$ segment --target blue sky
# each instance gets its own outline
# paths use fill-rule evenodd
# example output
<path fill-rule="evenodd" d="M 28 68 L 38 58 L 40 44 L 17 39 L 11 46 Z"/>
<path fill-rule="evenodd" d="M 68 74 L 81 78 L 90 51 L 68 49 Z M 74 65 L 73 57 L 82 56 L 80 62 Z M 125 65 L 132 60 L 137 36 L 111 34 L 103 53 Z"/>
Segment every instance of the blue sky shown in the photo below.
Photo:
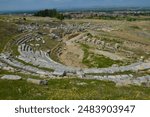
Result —
<path fill-rule="evenodd" d="M 104 7 L 110 7 L 131 6 L 150 6 L 150 0 L 0 0 L 0 11 L 9 10 L 32 10 L 36 9 L 53 8 L 83 8 L 96 6 L 99 7 L 103 6 Z"/>

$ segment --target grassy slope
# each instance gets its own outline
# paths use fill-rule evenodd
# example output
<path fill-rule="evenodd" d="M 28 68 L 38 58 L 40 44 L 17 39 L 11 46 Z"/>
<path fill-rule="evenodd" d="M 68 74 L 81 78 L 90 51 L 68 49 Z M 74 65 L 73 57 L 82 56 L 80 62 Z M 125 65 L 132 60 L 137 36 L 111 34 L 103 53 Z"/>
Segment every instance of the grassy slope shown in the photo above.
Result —
<path fill-rule="evenodd" d="M 82 61 L 82 63 L 86 65 L 90 68 L 96 67 L 99 68 L 103 68 L 112 66 L 114 64 L 121 64 L 121 61 L 117 61 L 111 60 L 111 59 L 106 57 L 102 55 L 97 55 L 93 53 L 90 53 L 89 50 L 89 46 L 84 44 L 81 44 L 81 46 L 84 52 L 84 57 Z"/>
<path fill-rule="evenodd" d="M 0 48 L 0 52 L 3 52 L 1 51 L 5 48 L 4 47 L 8 42 L 10 40 L 17 34 L 17 30 L 16 25 L 9 23 L 0 21 L 0 43 L 1 41 Z"/>
<path fill-rule="evenodd" d="M 93 80 L 70 79 L 55 79 L 53 80 L 49 80 L 49 85 L 47 86 L 40 86 L 26 83 L 26 81 L 22 80 L 18 81 L 14 81 L 0 80 L 0 99 L 28 99 L 37 99 L 35 100 L 42 99 L 56 99 L 54 100 L 60 99 L 64 100 L 69 99 L 87 99 L 93 100 L 102 99 L 113 99 L 111 100 L 120 99 L 135 99 L 133 100 L 140 99 L 150 99 L 150 88 L 138 87 L 134 86 L 124 87 L 115 87 L 115 84 L 110 82 L 101 81 Z M 77 85 L 80 83 L 86 83 L 86 85 Z"/>

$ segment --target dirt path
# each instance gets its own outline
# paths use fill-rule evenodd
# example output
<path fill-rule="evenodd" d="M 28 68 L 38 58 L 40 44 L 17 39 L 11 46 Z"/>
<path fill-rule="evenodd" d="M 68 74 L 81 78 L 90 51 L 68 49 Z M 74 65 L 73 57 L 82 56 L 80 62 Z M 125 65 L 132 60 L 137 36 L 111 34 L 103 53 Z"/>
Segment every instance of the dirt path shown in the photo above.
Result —
<path fill-rule="evenodd" d="M 75 37 L 70 40 L 66 41 L 66 45 L 63 50 L 62 55 L 60 57 L 60 61 L 63 63 L 68 66 L 72 66 L 77 67 L 84 68 L 86 67 L 83 63 L 82 65 L 82 60 L 84 56 L 84 52 L 81 48 L 80 45 L 75 44 L 74 41 L 78 39 L 83 38 L 81 37 L 85 34 L 81 34 Z"/>

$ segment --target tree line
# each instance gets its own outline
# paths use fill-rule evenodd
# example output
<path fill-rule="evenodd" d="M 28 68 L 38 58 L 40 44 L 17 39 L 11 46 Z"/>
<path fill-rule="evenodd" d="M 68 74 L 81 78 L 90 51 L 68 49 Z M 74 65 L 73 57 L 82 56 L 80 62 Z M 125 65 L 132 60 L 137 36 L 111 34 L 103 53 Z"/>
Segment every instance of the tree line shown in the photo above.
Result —
<path fill-rule="evenodd" d="M 35 13 L 34 12 L 34 16 L 48 17 L 57 18 L 61 20 L 65 19 L 64 18 L 64 15 L 60 13 L 55 9 L 44 9 L 46 10 L 41 10 Z"/>

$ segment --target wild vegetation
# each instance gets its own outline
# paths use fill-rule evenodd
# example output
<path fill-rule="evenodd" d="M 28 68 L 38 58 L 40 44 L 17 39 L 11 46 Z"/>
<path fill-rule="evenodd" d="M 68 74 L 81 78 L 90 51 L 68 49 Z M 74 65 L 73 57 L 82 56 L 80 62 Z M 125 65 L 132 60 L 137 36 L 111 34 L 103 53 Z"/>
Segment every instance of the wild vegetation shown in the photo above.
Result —
<path fill-rule="evenodd" d="M 14 38 L 15 38 L 16 35 L 19 34 L 17 30 L 17 26 L 15 24 L 7 22 L 0 21 L 0 44 L 1 42 L 0 47 L 0 51 L 1 53 L 7 43 Z"/>
<path fill-rule="evenodd" d="M 98 55 L 91 52 L 89 52 L 89 48 L 91 48 L 87 45 L 83 44 L 81 44 L 81 46 L 84 52 L 84 57 L 82 61 L 82 63 L 86 65 L 90 68 L 94 68 L 92 67 L 99 68 L 104 68 L 112 66 L 114 64 L 118 64 L 118 65 L 122 63 L 121 61 L 115 61 L 109 58 L 102 55 Z"/>
<path fill-rule="evenodd" d="M 64 18 L 63 14 L 59 13 L 56 9 L 44 9 L 46 10 L 42 10 L 35 13 L 34 16 L 38 16 L 47 17 L 57 18 L 61 20 L 65 19 Z"/>
<path fill-rule="evenodd" d="M 114 83 L 110 82 L 93 80 L 70 79 L 69 79 L 56 79 L 52 80 L 49 80 L 49 82 L 48 86 L 40 86 L 32 84 L 27 83 L 25 80 L 15 81 L 0 80 L 0 99 L 7 99 L 9 100 L 14 99 L 19 100 L 17 99 L 36 100 L 84 100 L 110 100 L 108 99 L 115 100 L 122 99 L 122 100 L 126 99 L 131 100 L 135 100 L 144 99 L 142 100 L 150 99 L 150 95 L 149 88 L 135 86 L 121 87 L 116 87 Z"/>

